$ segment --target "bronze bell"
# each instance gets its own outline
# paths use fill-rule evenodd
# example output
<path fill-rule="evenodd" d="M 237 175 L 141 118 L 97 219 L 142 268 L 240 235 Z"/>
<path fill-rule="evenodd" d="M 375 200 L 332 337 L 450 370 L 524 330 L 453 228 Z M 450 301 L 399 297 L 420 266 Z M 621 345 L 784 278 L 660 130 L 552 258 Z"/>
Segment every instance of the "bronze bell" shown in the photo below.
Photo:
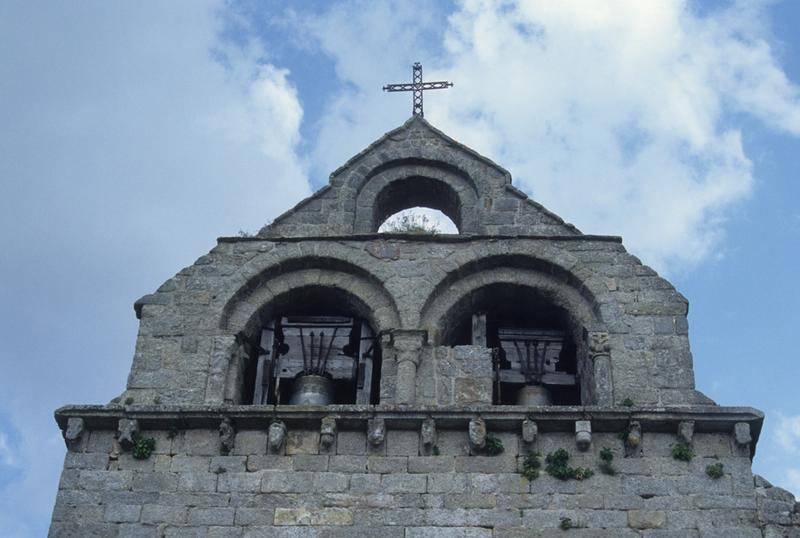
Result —
<path fill-rule="evenodd" d="M 524 406 L 543 406 L 552 405 L 552 402 L 549 391 L 544 385 L 525 385 L 517 392 L 517 405 Z"/>
<path fill-rule="evenodd" d="M 328 405 L 334 403 L 333 390 L 332 381 L 327 377 L 319 375 L 309 374 L 298 376 L 295 380 L 292 392 L 288 403 L 292 405 Z"/>

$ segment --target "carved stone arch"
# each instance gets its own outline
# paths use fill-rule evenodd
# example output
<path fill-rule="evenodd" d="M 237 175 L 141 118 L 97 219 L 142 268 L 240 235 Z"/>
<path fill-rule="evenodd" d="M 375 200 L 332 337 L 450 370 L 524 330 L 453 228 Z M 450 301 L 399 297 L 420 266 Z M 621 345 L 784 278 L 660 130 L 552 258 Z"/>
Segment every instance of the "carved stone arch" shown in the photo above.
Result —
<path fill-rule="evenodd" d="M 220 336 L 215 338 L 211 369 L 204 399 L 209 403 L 241 403 L 244 398 L 243 389 L 248 378 L 248 365 L 258 351 L 252 348 L 259 342 L 260 330 L 281 313 L 296 313 L 296 306 L 305 302 L 323 310 L 330 306 L 333 311 L 327 313 L 344 313 L 365 320 L 376 333 L 400 327 L 400 317 L 394 300 L 378 279 L 369 273 L 342 260 L 331 258 L 301 257 L 270 265 L 240 287 L 227 302 L 219 322 Z M 313 311 L 306 314 L 318 314 Z"/>
<path fill-rule="evenodd" d="M 582 379 L 581 386 L 581 404 L 611 404 L 613 400 L 609 354 L 596 352 L 593 335 L 606 333 L 606 325 L 602 318 L 601 309 L 586 286 L 579 285 L 577 279 L 561 272 L 552 264 L 539 259 L 537 264 L 531 259 L 524 259 L 526 267 L 519 266 L 523 260 L 504 257 L 497 258 L 469 264 L 461 270 L 450 274 L 439 284 L 426 302 L 421 314 L 420 327 L 428 330 L 429 337 L 435 345 L 446 345 L 454 330 L 474 308 L 482 308 L 479 297 L 514 289 L 513 300 L 525 301 L 532 297 L 541 299 L 562 313 L 566 321 L 563 328 L 567 330 L 575 348 L 576 371 Z M 502 265 L 503 260 L 510 265 Z"/>
<path fill-rule="evenodd" d="M 535 270 L 510 267 L 499 267 L 475 272 L 452 283 L 446 291 L 428 301 L 422 314 L 421 327 L 428 330 L 429 337 L 435 344 L 441 344 L 453 328 L 454 316 L 458 316 L 458 308 L 464 306 L 471 293 L 491 285 L 500 284 L 535 290 L 555 306 L 563 309 L 569 315 L 570 329 L 577 340 L 583 340 L 582 330 L 595 331 L 602 327 L 602 322 L 598 319 L 594 309 L 577 290 L 552 276 Z"/>
<path fill-rule="evenodd" d="M 356 209 L 354 219 L 354 232 L 359 233 L 374 233 L 385 219 L 397 212 L 411 207 L 420 206 L 432 208 L 441 211 L 451 219 L 461 233 L 481 233 L 482 229 L 477 211 L 478 193 L 475 184 L 469 176 L 451 166 L 429 161 L 396 161 L 382 167 L 364 179 L 356 189 Z"/>
<path fill-rule="evenodd" d="M 266 265 L 239 287 L 226 303 L 220 317 L 219 326 L 224 335 L 248 330 L 254 312 L 282 293 L 287 291 L 312 285 L 330 286 L 348 293 L 370 305 L 371 314 L 363 316 L 375 325 L 376 331 L 399 327 L 400 323 L 399 311 L 394 300 L 379 278 L 363 268 L 348 261 L 332 257 L 310 256 L 300 256 Z"/>
<path fill-rule="evenodd" d="M 267 280 L 241 300 L 230 306 L 229 312 L 224 321 L 224 332 L 236 334 L 250 334 L 280 306 L 295 298 L 305 290 L 327 289 L 347 301 L 347 306 L 360 316 L 369 321 L 376 331 L 384 331 L 401 326 L 397 308 L 391 297 L 383 287 L 362 277 L 340 271 L 327 269 L 298 269 Z"/>
<path fill-rule="evenodd" d="M 578 261 L 562 251 L 544 250 L 533 255 L 529 252 L 508 252 L 508 243 L 497 243 L 489 247 L 490 251 L 477 259 L 470 259 L 461 263 L 438 282 L 426 301 L 421 311 L 421 320 L 430 311 L 432 303 L 438 298 L 448 293 L 455 283 L 471 275 L 503 268 L 534 272 L 552 277 L 553 281 L 557 282 L 572 289 L 583 298 L 585 305 L 591 309 L 593 322 L 586 330 L 601 330 L 604 326 L 604 307 L 611 301 L 606 288 L 595 279 L 582 279 L 577 275 L 584 272 Z"/>
<path fill-rule="evenodd" d="M 416 167 L 427 168 L 435 168 L 440 170 L 445 173 L 460 177 L 465 183 L 470 188 L 479 196 L 479 184 L 471 177 L 469 173 L 455 164 L 443 159 L 442 156 L 428 158 L 420 156 L 414 157 L 397 158 L 385 161 L 362 174 L 354 174 L 349 177 L 347 181 L 347 187 L 352 190 L 358 195 L 373 178 L 390 170 L 396 168 L 402 168 L 409 170 Z"/>

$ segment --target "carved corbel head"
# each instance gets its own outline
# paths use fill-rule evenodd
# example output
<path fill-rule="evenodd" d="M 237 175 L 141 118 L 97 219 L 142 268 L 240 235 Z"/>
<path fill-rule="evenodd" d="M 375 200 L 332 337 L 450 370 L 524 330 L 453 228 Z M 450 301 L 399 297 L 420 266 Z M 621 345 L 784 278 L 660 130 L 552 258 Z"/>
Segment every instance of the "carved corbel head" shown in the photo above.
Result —
<path fill-rule="evenodd" d="M 575 434 L 576 444 L 579 450 L 584 451 L 588 450 L 591 445 L 591 421 L 587 420 L 579 420 L 575 422 Z"/>
<path fill-rule="evenodd" d="M 480 417 L 476 417 L 469 421 L 468 431 L 468 435 L 470 450 L 475 453 L 482 451 L 486 445 L 486 441 L 487 429 L 485 421 Z"/>
<path fill-rule="evenodd" d="M 525 419 L 522 423 L 522 439 L 524 443 L 531 444 L 535 442 L 538 434 L 538 426 L 536 422 L 530 419 Z"/>
<path fill-rule="evenodd" d="M 119 444 L 123 450 L 129 450 L 134 446 L 135 438 L 139 432 L 139 424 L 137 419 L 123 419 L 119 419 L 118 425 L 117 438 Z"/>
<path fill-rule="evenodd" d="M 273 454 L 276 454 L 281 452 L 286 436 L 287 430 L 286 425 L 281 421 L 276 420 L 271 423 L 268 429 L 268 451 Z"/>
<path fill-rule="evenodd" d="M 320 449 L 324 452 L 329 452 L 335 444 L 337 432 L 336 420 L 332 417 L 324 417 L 321 422 L 320 437 Z"/>
<path fill-rule="evenodd" d="M 421 425 L 420 436 L 421 450 L 421 454 L 429 454 L 434 451 L 437 441 L 437 433 L 435 419 L 429 418 L 423 421 Z"/>
<path fill-rule="evenodd" d="M 221 444 L 221 451 L 224 456 L 233 452 L 235 440 L 235 429 L 230 418 L 226 417 L 222 419 L 219 428 L 219 433 Z"/>
<path fill-rule="evenodd" d="M 374 447 L 378 447 L 384 442 L 386 434 L 386 428 L 384 419 L 380 418 L 376 418 L 368 420 L 368 427 L 367 438 L 369 443 Z"/>
<path fill-rule="evenodd" d="M 84 418 L 74 417 L 70 417 L 68 420 L 66 429 L 64 430 L 63 435 L 67 448 L 73 450 L 78 447 L 83 434 L 85 430 Z"/>

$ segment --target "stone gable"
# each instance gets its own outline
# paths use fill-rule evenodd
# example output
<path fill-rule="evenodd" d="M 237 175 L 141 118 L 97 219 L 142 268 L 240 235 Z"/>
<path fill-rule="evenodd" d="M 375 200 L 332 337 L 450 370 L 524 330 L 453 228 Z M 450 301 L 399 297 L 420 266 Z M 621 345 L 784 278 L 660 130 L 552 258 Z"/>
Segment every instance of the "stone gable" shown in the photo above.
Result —
<path fill-rule="evenodd" d="M 764 415 L 748 407 L 720 407 L 695 389 L 687 320 L 688 302 L 673 286 L 625 250 L 619 237 L 585 235 L 514 188 L 508 172 L 432 127 L 420 117 L 413 117 L 335 170 L 326 186 L 251 237 L 220 238 L 215 248 L 133 305 L 141 324 L 126 390 L 109 405 L 72 405 L 55 412 L 68 448 L 50 536 L 414 537 L 599 536 L 629 537 L 800 536 L 800 512 L 790 494 L 751 474 L 751 465 Z M 377 234 L 378 226 L 392 213 L 415 205 L 440 209 L 460 230 L 454 235 Z"/>

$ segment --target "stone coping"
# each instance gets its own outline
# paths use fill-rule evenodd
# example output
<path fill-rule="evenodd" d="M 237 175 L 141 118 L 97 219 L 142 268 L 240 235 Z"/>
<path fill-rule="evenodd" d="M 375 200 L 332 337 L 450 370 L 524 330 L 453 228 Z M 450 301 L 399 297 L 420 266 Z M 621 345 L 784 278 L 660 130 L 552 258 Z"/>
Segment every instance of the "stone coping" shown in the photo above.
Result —
<path fill-rule="evenodd" d="M 355 233 L 343 235 L 295 236 L 224 236 L 216 238 L 218 243 L 259 242 L 290 242 L 313 241 L 363 241 L 381 239 L 403 240 L 411 242 L 428 242 L 455 243 L 500 240 L 527 240 L 550 241 L 600 241 L 616 243 L 622 243 L 621 236 L 599 235 L 534 235 L 522 234 L 510 235 L 436 234 L 390 233 L 383 233 L 359 234 Z"/>
<path fill-rule="evenodd" d="M 418 429 L 425 419 L 433 418 L 441 429 L 466 429 L 470 420 L 477 416 L 483 417 L 490 429 L 500 431 L 519 431 L 521 421 L 527 418 L 536 421 L 539 432 L 575 432 L 575 420 L 591 420 L 593 432 L 619 432 L 632 420 L 639 421 L 644 432 L 677 432 L 678 424 L 683 421 L 694 421 L 696 432 L 733 432 L 735 423 L 744 422 L 750 424 L 753 454 L 763 424 L 764 414 L 759 410 L 749 407 L 727 407 L 710 405 L 686 407 L 634 407 L 554 406 L 531 408 L 519 406 L 475 406 L 463 407 L 339 405 L 325 406 L 274 406 L 130 405 L 75 405 L 60 407 L 55 413 L 55 419 L 61 429 L 65 429 L 69 418 L 83 418 L 88 429 L 116 429 L 120 418 L 138 419 L 142 429 L 169 429 L 177 426 L 183 429 L 216 428 L 223 417 L 231 418 L 239 429 L 265 429 L 272 420 L 281 420 L 289 427 L 319 427 L 322 417 L 334 417 L 341 431 L 366 429 L 368 419 L 383 418 L 388 429 Z"/>

